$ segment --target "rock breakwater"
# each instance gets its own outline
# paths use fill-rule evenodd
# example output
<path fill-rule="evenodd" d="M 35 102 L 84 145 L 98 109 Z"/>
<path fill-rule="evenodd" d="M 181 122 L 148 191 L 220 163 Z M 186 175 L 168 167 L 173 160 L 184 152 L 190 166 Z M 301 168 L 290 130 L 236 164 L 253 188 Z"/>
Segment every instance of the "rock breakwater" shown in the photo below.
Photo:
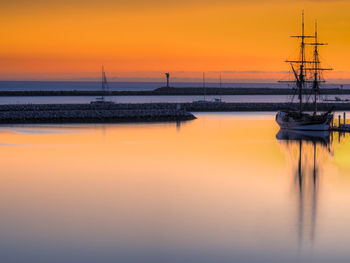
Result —
<path fill-rule="evenodd" d="M 109 123 L 132 122 L 149 122 L 172 121 L 183 121 L 195 119 L 195 116 L 178 105 L 170 104 L 159 105 L 155 104 L 124 104 L 102 105 L 80 104 L 46 104 L 42 105 L 36 104 L 30 104 L 26 105 L 0 105 L 0 124 L 7 124 L 46 123 Z"/>

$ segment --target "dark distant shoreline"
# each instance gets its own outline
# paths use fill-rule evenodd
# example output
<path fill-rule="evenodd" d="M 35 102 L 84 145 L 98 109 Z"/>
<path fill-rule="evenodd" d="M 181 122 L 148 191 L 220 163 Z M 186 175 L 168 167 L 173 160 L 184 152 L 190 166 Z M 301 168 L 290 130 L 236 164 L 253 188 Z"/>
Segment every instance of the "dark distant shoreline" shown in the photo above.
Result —
<path fill-rule="evenodd" d="M 190 87 L 186 88 L 159 88 L 149 91 L 116 91 L 104 92 L 96 90 L 92 91 L 74 90 L 70 91 L 48 90 L 37 91 L 33 90 L 29 91 L 13 91 L 9 90 L 5 91 L 0 91 L 0 96 L 102 96 L 100 95 L 109 96 L 154 96 L 177 95 L 185 96 L 198 95 L 203 95 L 204 93 L 207 95 L 292 95 L 296 93 L 294 89 L 282 88 L 206 88 L 205 90 L 202 88 L 197 88 Z M 328 88 L 320 89 L 320 94 L 329 95 L 343 95 L 350 94 L 350 89 Z M 312 90 L 304 90 L 304 94 L 310 94 Z"/>

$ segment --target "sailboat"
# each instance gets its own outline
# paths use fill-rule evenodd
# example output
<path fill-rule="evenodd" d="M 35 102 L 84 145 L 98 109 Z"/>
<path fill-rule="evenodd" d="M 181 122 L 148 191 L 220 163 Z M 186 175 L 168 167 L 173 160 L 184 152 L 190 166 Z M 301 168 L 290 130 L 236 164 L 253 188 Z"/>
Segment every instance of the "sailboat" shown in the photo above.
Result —
<path fill-rule="evenodd" d="M 206 93 L 205 78 L 205 74 L 203 71 L 203 83 L 202 81 L 203 85 L 203 100 L 198 100 L 192 101 L 192 103 L 199 104 L 205 104 L 209 102 L 206 99 Z"/>
<path fill-rule="evenodd" d="M 109 92 L 109 88 L 106 75 L 104 70 L 104 66 L 102 64 L 102 70 L 101 83 L 102 93 L 101 97 L 97 97 L 96 100 L 91 102 L 91 104 L 114 104 L 114 102 L 110 101 L 106 101 L 105 98 L 105 94 Z"/>
<path fill-rule="evenodd" d="M 321 72 L 325 70 L 331 70 L 320 67 L 319 51 L 318 53 L 319 46 L 327 44 L 318 42 L 317 31 L 317 21 L 315 24 L 315 34 L 310 36 L 304 35 L 304 12 L 302 15 L 302 35 L 292 36 L 292 37 L 300 39 L 300 58 L 297 60 L 287 61 L 290 65 L 293 72 L 295 80 L 290 82 L 294 83 L 298 92 L 299 105 L 299 109 L 289 109 L 277 112 L 276 121 L 279 125 L 281 129 L 304 130 L 309 131 L 324 131 L 329 130 L 333 119 L 333 108 L 326 112 L 322 113 L 318 112 L 317 106 L 320 84 L 325 81 L 322 79 Z M 313 58 L 309 60 L 306 57 L 306 46 L 310 46 L 313 47 Z M 313 100 L 313 113 L 307 113 L 303 108 L 309 103 L 310 99 Z M 312 89 L 310 94 L 306 93 L 308 87 Z M 306 42 L 307 39 L 312 39 L 314 42 Z M 307 97 L 304 103 L 303 96 Z"/>
<path fill-rule="evenodd" d="M 217 104 L 226 103 L 220 98 L 214 98 L 214 100 L 212 101 L 206 100 L 206 96 L 207 92 L 205 82 L 205 74 L 203 71 L 203 100 L 198 100 L 192 101 L 192 103 L 197 104 Z M 221 86 L 221 73 L 220 75 L 220 88 Z"/>

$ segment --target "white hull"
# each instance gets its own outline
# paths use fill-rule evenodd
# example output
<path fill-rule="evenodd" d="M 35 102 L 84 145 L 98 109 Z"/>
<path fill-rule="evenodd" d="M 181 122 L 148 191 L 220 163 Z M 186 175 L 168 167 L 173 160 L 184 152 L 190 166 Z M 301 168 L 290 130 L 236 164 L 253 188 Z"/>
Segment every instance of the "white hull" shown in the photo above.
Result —
<path fill-rule="evenodd" d="M 333 115 L 329 115 L 323 122 L 317 121 L 304 120 L 302 119 L 297 120 L 287 116 L 289 115 L 285 112 L 278 112 L 276 116 L 276 121 L 279 125 L 281 129 L 299 130 L 302 131 L 329 131 L 331 127 L 330 122 L 331 124 L 332 116 Z"/>

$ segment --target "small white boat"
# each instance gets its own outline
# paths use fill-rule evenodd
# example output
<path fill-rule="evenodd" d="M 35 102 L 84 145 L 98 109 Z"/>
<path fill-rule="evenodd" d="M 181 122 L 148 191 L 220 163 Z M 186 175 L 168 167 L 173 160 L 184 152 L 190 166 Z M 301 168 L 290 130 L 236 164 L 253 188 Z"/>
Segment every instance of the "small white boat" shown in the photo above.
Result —
<path fill-rule="evenodd" d="M 215 98 L 213 99 L 215 100 L 202 100 L 192 101 L 192 103 L 203 104 L 218 104 L 225 103 L 225 102 L 221 100 L 223 99 Z"/>

